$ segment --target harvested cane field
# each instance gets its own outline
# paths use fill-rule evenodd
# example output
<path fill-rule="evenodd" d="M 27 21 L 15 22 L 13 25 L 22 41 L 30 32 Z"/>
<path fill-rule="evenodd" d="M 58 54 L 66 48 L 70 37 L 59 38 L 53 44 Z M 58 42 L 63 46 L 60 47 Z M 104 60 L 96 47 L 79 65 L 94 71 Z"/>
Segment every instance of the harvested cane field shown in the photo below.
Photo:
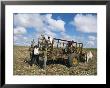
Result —
<path fill-rule="evenodd" d="M 97 49 L 91 49 L 93 48 L 89 49 L 91 48 L 87 49 L 87 48 L 83 50 L 89 51 L 90 50 L 93 54 L 94 56 L 92 60 L 88 60 L 90 61 L 87 63 L 79 63 L 79 65 L 74 67 L 68 67 L 63 64 L 48 64 L 46 69 L 44 70 L 39 67 L 40 66 L 34 65 L 30 66 L 29 63 L 27 63 L 25 62 L 30 60 L 29 57 L 30 57 L 29 54 L 28 47 L 20 46 L 14 46 L 14 50 L 13 54 L 14 52 L 13 59 L 13 74 L 16 75 L 97 75 Z"/>

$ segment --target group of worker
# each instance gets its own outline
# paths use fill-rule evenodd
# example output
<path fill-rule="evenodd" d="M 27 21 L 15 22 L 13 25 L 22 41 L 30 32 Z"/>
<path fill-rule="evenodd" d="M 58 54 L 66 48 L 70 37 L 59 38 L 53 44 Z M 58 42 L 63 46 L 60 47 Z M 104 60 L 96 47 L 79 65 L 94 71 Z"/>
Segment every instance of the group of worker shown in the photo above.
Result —
<path fill-rule="evenodd" d="M 31 42 L 30 53 L 30 59 L 31 57 L 30 63 L 31 67 L 34 63 L 35 64 L 39 66 L 44 69 L 46 68 L 47 60 L 48 53 L 49 47 L 51 52 L 52 50 L 51 51 L 52 47 L 50 47 L 54 44 L 53 41 L 54 40 L 49 37 L 46 39 L 47 38 L 43 35 L 40 35 L 42 36 L 38 39 L 38 43 L 36 46 L 34 40 Z M 81 51 L 79 49 L 75 49 L 77 48 L 73 45 L 73 41 L 71 41 L 67 43 L 64 49 L 64 42 L 63 45 L 62 51 L 64 55 L 63 56 L 65 56 L 65 55 L 68 56 L 68 54 L 75 53 L 77 52 L 77 50 Z M 65 62 L 68 62 L 68 59 L 65 59 Z M 64 63 L 67 64 L 69 63 Z M 51 54 L 50 52 L 49 54 Z M 51 56 L 50 58 L 52 58 Z M 58 49 L 58 46 L 57 47 Z"/>
<path fill-rule="evenodd" d="M 31 43 L 31 47 L 29 48 L 30 50 L 30 59 L 31 57 L 30 62 L 31 67 L 33 64 L 39 65 L 37 66 L 41 66 L 39 67 L 45 69 L 46 68 L 47 60 L 47 43 L 50 44 L 51 42 L 50 37 L 48 37 L 48 41 L 44 41 L 46 40 L 44 36 L 41 35 L 41 40 L 43 40 L 39 43 L 42 43 L 42 47 L 40 46 L 38 45 L 40 44 L 35 45 L 34 39 Z"/>

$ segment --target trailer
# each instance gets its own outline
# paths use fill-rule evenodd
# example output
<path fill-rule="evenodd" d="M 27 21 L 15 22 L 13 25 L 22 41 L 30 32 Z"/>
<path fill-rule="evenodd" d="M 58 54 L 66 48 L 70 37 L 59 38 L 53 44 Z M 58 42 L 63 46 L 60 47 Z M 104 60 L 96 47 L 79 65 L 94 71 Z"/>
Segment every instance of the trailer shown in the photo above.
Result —
<path fill-rule="evenodd" d="M 47 57 L 48 62 L 50 60 L 54 61 L 52 62 L 58 61 L 62 61 L 65 63 L 63 64 L 68 64 L 70 66 L 77 66 L 79 62 L 84 62 L 86 54 L 84 53 L 83 52 L 83 43 L 78 43 L 72 40 L 73 41 L 65 40 L 61 39 L 53 38 L 51 42 L 50 41 L 49 39 L 51 38 L 49 36 L 47 40 L 44 36 L 45 35 L 41 35 L 41 38 L 38 38 L 38 44 L 40 53 L 40 57 L 45 58 L 43 57 Z"/>

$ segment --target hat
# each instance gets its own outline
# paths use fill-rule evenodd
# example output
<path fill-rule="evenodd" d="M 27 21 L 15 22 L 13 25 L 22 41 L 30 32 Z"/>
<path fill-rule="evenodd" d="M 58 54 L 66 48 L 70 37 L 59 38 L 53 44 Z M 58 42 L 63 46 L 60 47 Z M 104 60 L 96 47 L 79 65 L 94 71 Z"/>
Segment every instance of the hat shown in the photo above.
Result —
<path fill-rule="evenodd" d="M 38 45 L 35 45 L 34 48 L 38 48 Z"/>

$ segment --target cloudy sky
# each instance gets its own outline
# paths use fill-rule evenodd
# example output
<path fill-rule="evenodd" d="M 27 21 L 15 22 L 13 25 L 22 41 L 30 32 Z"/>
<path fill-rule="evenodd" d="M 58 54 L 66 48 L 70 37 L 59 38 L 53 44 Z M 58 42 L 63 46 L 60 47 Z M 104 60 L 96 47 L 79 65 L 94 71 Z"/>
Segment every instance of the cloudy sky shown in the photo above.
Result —
<path fill-rule="evenodd" d="M 13 24 L 14 30 L 14 45 L 22 45 L 20 46 L 26 45 L 30 45 L 31 40 L 34 39 L 35 39 L 36 42 L 37 40 L 40 35 L 41 34 L 45 34 L 45 35 L 57 38 L 65 39 L 69 40 L 73 40 L 77 42 L 82 42 L 84 45 L 84 47 L 91 48 L 96 48 L 97 46 L 97 14 L 93 13 L 60 13 L 44 13 L 40 14 L 40 13 L 34 14 L 28 13 L 26 14 L 14 13 L 13 17 L 14 21 L 14 26 Z"/>

